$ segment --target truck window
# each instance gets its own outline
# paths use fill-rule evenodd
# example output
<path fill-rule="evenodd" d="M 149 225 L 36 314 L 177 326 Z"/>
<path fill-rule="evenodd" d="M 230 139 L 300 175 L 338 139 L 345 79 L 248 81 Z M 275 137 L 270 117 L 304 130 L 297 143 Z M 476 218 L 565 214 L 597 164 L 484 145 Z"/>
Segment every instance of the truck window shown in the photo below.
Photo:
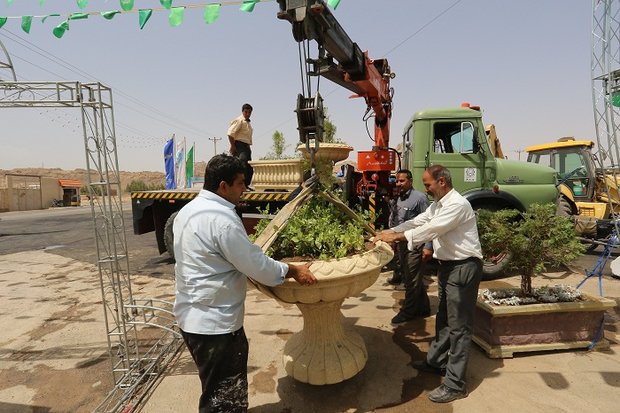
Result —
<path fill-rule="evenodd" d="M 545 166 L 553 167 L 552 163 L 551 162 L 551 157 L 549 152 L 539 152 L 535 153 L 529 153 L 528 156 L 527 161 L 532 163 L 536 163 Z"/>
<path fill-rule="evenodd" d="M 434 125 L 434 153 L 473 153 L 474 128 L 471 122 L 439 122 Z"/>

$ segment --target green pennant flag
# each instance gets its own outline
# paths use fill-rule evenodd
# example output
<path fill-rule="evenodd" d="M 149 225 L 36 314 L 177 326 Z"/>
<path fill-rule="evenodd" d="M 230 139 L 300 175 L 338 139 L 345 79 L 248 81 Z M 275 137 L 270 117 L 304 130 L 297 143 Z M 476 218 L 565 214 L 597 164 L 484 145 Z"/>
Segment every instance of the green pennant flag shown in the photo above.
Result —
<path fill-rule="evenodd" d="M 29 33 L 30 31 L 33 16 L 22 16 L 21 19 L 21 27 L 24 32 Z"/>
<path fill-rule="evenodd" d="M 339 5 L 340 1 L 341 0 L 328 0 L 328 5 L 334 9 L 335 11 Z"/>
<path fill-rule="evenodd" d="M 260 0 L 243 0 L 243 2 L 240 8 L 241 11 L 247 12 L 251 12 L 253 11 L 255 6 Z"/>
<path fill-rule="evenodd" d="M 12 5 L 13 1 L 14 0 L 7 0 L 7 3 L 10 7 Z"/>
<path fill-rule="evenodd" d="M 186 171 L 186 177 L 187 183 L 186 187 L 190 188 L 192 184 L 191 181 L 194 175 L 194 145 L 192 145 L 192 146 L 187 153 L 186 158 L 186 163 L 185 167 Z"/>
<path fill-rule="evenodd" d="M 62 38 L 66 31 L 69 30 L 69 24 L 68 20 L 65 20 L 53 29 L 53 33 L 55 37 L 60 38 Z"/>
<path fill-rule="evenodd" d="M 45 0 L 39 0 L 40 7 L 41 5 L 42 7 L 45 3 Z"/>
<path fill-rule="evenodd" d="M 172 27 L 176 27 L 180 25 L 183 21 L 184 17 L 184 7 L 173 7 L 170 12 L 169 19 L 169 25 Z"/>
<path fill-rule="evenodd" d="M 219 18 L 221 4 L 210 4 L 205 7 L 203 17 L 204 21 L 206 24 L 210 24 L 214 22 Z"/>
<path fill-rule="evenodd" d="M 44 16 L 41 20 L 42 25 L 46 20 L 50 17 L 58 17 L 61 15 L 59 14 L 51 14 Z"/>
<path fill-rule="evenodd" d="M 3 16 L 0 16 L 0 28 L 2 28 L 7 21 L 7 17 Z"/>
<path fill-rule="evenodd" d="M 120 3 L 122 10 L 127 11 L 129 11 L 133 9 L 134 5 L 134 0 L 120 0 Z"/>
<path fill-rule="evenodd" d="M 86 19 L 89 17 L 88 13 L 72 13 L 69 17 L 68 19 L 71 20 L 75 20 Z"/>
<path fill-rule="evenodd" d="M 80 9 L 84 9 L 88 3 L 88 0 L 77 0 L 77 5 Z"/>
<path fill-rule="evenodd" d="M 121 13 L 121 11 L 119 10 L 112 10 L 110 11 L 106 11 L 100 12 L 101 16 L 105 18 L 107 20 L 112 20 L 116 14 Z"/>
<path fill-rule="evenodd" d="M 171 8 L 173 0 L 160 0 L 160 3 L 164 8 L 169 9 Z"/>
<path fill-rule="evenodd" d="M 154 10 L 150 9 L 139 9 L 139 24 L 141 31 L 147 22 L 150 18 Z"/>

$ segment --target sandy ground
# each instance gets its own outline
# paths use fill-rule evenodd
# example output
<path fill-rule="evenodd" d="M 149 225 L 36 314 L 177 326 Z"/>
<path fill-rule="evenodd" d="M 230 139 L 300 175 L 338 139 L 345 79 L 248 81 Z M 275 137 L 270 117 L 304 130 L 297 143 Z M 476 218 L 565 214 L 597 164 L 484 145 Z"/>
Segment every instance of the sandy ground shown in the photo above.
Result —
<path fill-rule="evenodd" d="M 620 390 L 620 316 L 618 307 L 608 312 L 604 336 L 613 343 L 607 351 L 565 351 L 530 353 L 503 360 L 489 359 L 475 345 L 472 351 L 468 380 L 470 397 L 447 405 L 434 405 L 426 399 L 426 393 L 439 384 L 439 377 L 418 373 L 409 363 L 422 358 L 434 333 L 434 317 L 417 320 L 395 328 L 389 322 L 404 295 L 385 283 L 387 275 L 383 274 L 376 283 L 360 296 L 347 299 L 343 306 L 344 322 L 363 336 L 369 355 L 367 366 L 356 377 L 339 384 L 328 386 L 313 386 L 300 383 L 286 376 L 282 362 L 282 349 L 287 339 L 302 328 L 303 321 L 298 309 L 291 305 L 282 305 L 254 290 L 248 292 L 245 326 L 250 342 L 249 378 L 251 412 L 435 412 L 616 412 Z M 0 271 L 0 412 L 90 412 L 101 402 L 113 385 L 108 355 L 97 269 L 94 265 L 40 250 L 1 255 Z M 194 365 L 185 351 L 141 408 L 144 413 L 196 412 L 199 384 Z M 171 277 L 136 275 L 132 277 L 135 297 L 168 297 L 173 293 Z M 562 283 L 574 285 L 584 277 L 579 273 L 559 272 L 536 278 L 535 285 Z M 604 276 L 604 294 L 620 303 L 620 281 Z M 518 285 L 518 276 L 484 284 L 483 287 Z M 597 279 L 590 279 L 582 289 L 595 296 L 598 290 Z M 437 309 L 436 284 L 429 278 L 432 307 Z"/>

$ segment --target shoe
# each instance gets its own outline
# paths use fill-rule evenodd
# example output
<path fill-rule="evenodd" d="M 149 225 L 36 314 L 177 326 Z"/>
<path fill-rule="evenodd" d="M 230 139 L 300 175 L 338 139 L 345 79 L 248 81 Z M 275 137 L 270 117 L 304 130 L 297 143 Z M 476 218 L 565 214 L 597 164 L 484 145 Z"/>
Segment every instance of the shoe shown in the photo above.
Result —
<path fill-rule="evenodd" d="M 394 324 L 402 324 L 407 322 L 413 319 L 413 317 L 409 317 L 404 315 L 404 314 L 399 312 L 397 315 L 392 318 L 391 323 Z"/>
<path fill-rule="evenodd" d="M 387 280 L 388 283 L 392 285 L 396 285 L 401 284 L 402 280 L 400 278 L 396 278 L 392 277 Z"/>
<path fill-rule="evenodd" d="M 413 361 L 412 364 L 413 368 L 419 371 L 444 376 L 446 371 L 445 368 L 441 368 L 433 366 L 427 363 L 426 360 L 420 360 L 416 361 Z"/>
<path fill-rule="evenodd" d="M 256 190 L 253 187 L 247 186 L 246 187 L 246 192 L 253 192 Z"/>
<path fill-rule="evenodd" d="M 429 400 L 436 403 L 446 403 L 451 402 L 455 400 L 464 398 L 468 396 L 468 392 L 465 390 L 461 391 L 455 390 L 446 386 L 445 384 L 441 384 L 440 386 L 431 391 L 428 395 Z"/>
<path fill-rule="evenodd" d="M 400 283 L 394 287 L 395 290 L 400 291 L 406 291 L 406 285 L 405 287 L 404 283 Z"/>

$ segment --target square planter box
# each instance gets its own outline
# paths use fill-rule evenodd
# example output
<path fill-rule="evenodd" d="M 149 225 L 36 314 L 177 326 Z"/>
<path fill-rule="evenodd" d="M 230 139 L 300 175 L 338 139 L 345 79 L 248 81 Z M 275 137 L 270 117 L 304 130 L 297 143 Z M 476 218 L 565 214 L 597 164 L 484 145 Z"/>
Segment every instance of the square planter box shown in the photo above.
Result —
<path fill-rule="evenodd" d="M 517 306 L 499 306 L 487 304 L 479 298 L 476 306 L 473 339 L 487 354 L 491 358 L 510 358 L 515 353 L 522 352 L 587 348 L 596 337 L 602 325 L 605 311 L 615 306 L 615 302 L 605 298 L 583 295 L 586 301 L 536 304 Z M 601 329 L 601 336 L 595 348 L 604 349 L 609 347 L 609 342 L 605 340 Z"/>

